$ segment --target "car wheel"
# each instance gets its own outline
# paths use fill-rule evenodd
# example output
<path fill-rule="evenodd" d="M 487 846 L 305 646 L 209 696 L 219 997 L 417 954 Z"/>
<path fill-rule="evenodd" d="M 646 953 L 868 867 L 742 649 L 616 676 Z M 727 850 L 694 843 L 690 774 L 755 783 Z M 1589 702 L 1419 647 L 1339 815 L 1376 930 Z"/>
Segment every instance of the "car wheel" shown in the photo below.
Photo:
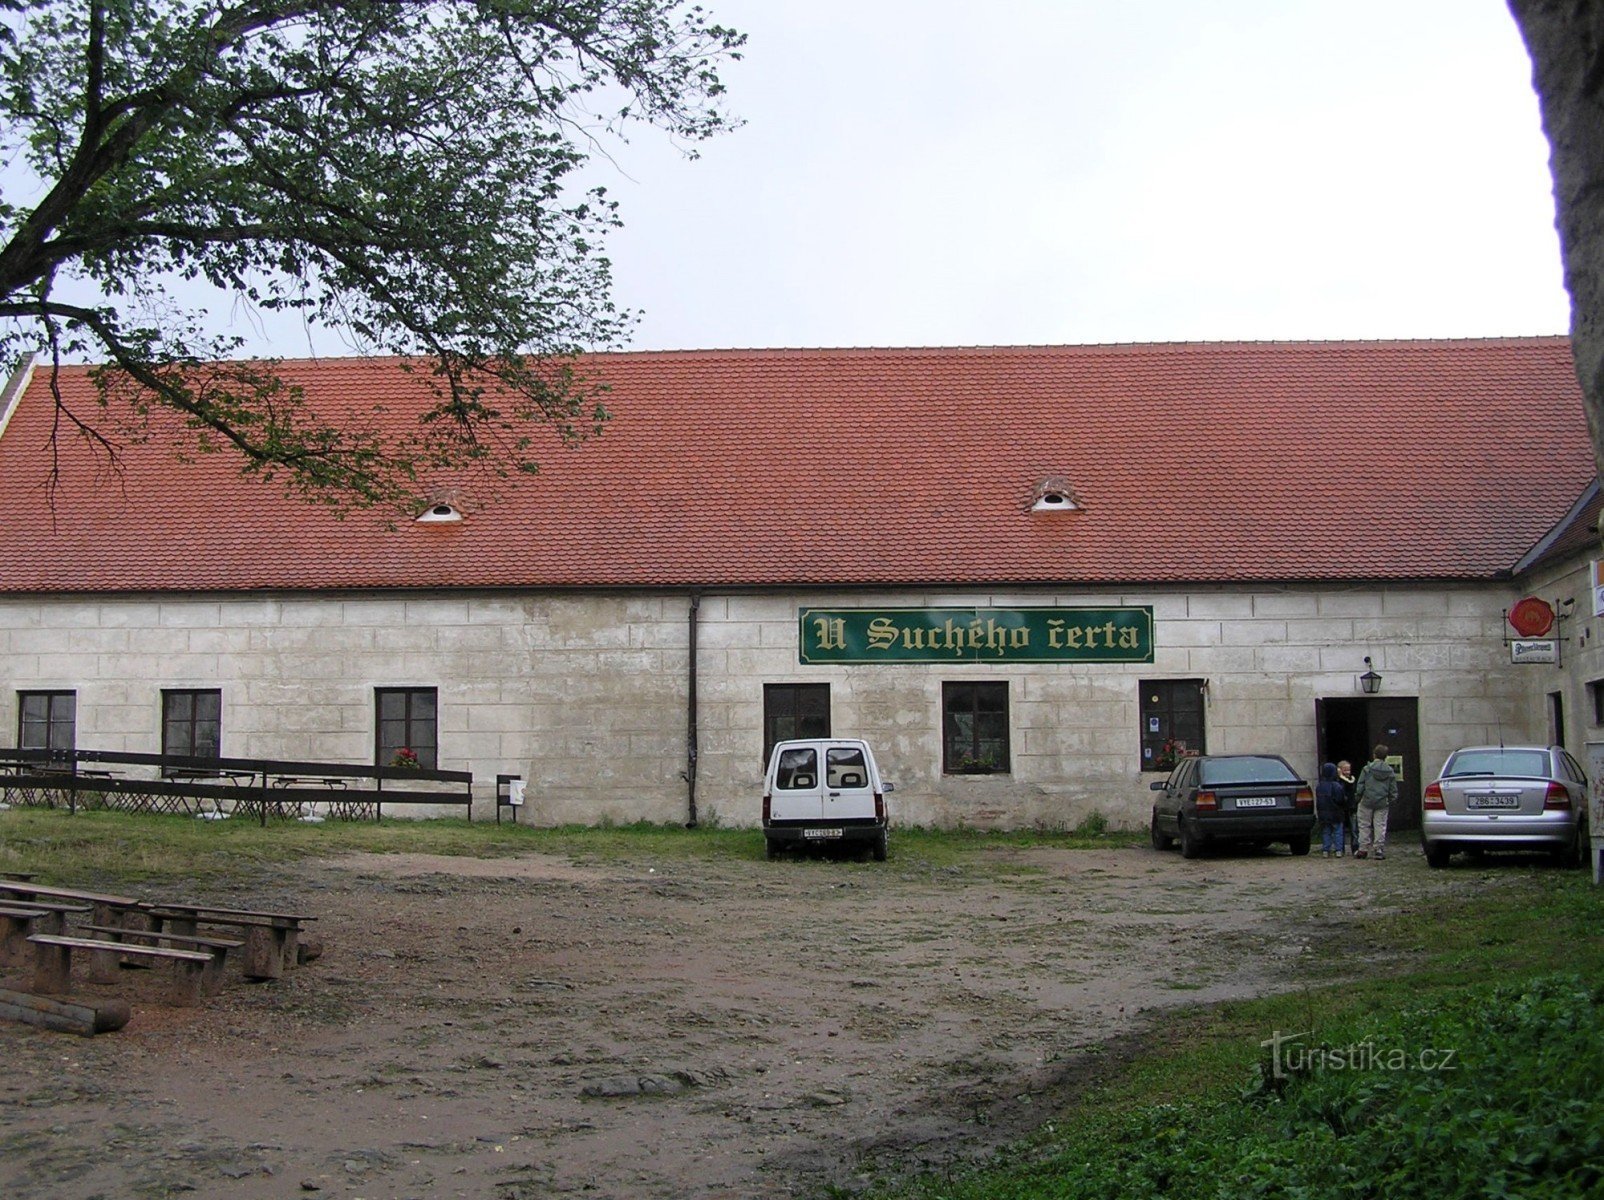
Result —
<path fill-rule="evenodd" d="M 1173 844 L 1174 839 L 1169 835 L 1161 831 L 1158 814 L 1156 806 L 1152 813 L 1150 828 L 1151 843 L 1156 851 L 1168 851 Z"/>
<path fill-rule="evenodd" d="M 1288 843 L 1290 852 L 1293 856 L 1307 856 L 1311 849 L 1311 838 L 1307 834 L 1301 837 L 1292 838 Z"/>
<path fill-rule="evenodd" d="M 775 841 L 771 839 L 765 838 L 765 844 L 764 848 L 766 860 L 773 861 L 777 859 L 779 855 L 779 849 Z"/>
<path fill-rule="evenodd" d="M 1449 847 L 1441 843 L 1426 843 L 1424 847 L 1424 856 L 1429 867 L 1436 869 L 1445 868 L 1448 864 L 1452 853 Z"/>
<path fill-rule="evenodd" d="M 873 843 L 872 850 L 873 859 L 877 862 L 886 862 L 888 855 L 888 832 L 882 829 Z"/>
<path fill-rule="evenodd" d="M 1570 869 L 1578 868 L 1587 864 L 1590 847 L 1590 840 L 1585 826 L 1578 826 L 1576 837 L 1571 844 L 1554 852 L 1552 857 L 1555 865 L 1561 868 Z"/>
<path fill-rule="evenodd" d="M 1182 857 L 1188 859 L 1195 859 L 1201 855 L 1205 840 L 1191 829 L 1184 818 L 1178 818 L 1178 822 L 1180 849 Z"/>

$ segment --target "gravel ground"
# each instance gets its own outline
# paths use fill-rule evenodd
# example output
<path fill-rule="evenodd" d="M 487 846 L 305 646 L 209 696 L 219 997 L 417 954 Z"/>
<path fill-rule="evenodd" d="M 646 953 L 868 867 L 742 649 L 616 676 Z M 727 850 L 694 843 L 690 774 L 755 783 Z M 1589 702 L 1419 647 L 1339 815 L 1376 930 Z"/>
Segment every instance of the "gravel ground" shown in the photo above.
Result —
<path fill-rule="evenodd" d="M 1318 962 L 1354 908 L 1396 908 L 1473 882 L 1468 872 L 1429 872 L 1416 852 L 1378 863 L 1244 852 L 1191 861 L 1145 848 L 1077 851 L 994 847 L 942 870 L 828 861 L 611 862 L 590 867 L 551 857 L 485 860 L 377 854 L 296 864 L 267 886 L 184 898 L 316 913 L 324 956 L 269 984 L 234 979 L 198 1010 L 165 1007 L 153 971 L 125 971 L 116 989 L 135 1006 L 127 1029 L 90 1039 L 1 1024 L 0 1194 L 15 1200 L 188 1196 L 224 1198 L 337 1197 L 772 1197 L 854 1189 L 880 1175 L 974 1158 L 1038 1126 L 1117 1048 L 1134 1044 L 1174 1007 L 1292 987 L 1332 962 Z M 1344 934 L 1342 966 L 1363 970 L 1366 950 Z"/>

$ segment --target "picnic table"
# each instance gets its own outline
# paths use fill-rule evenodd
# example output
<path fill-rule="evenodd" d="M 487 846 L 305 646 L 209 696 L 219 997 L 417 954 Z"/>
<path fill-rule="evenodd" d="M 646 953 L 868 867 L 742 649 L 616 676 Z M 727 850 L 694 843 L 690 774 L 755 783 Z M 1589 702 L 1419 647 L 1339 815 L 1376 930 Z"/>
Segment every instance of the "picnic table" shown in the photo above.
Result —
<path fill-rule="evenodd" d="M 244 934 L 242 974 L 246 979 L 265 980 L 280 978 L 285 969 L 300 962 L 304 925 L 318 918 L 309 915 L 277 913 L 192 904 L 158 903 L 144 909 L 157 931 L 164 929 L 173 934 L 194 938 L 200 925 L 220 926 L 238 929 Z"/>

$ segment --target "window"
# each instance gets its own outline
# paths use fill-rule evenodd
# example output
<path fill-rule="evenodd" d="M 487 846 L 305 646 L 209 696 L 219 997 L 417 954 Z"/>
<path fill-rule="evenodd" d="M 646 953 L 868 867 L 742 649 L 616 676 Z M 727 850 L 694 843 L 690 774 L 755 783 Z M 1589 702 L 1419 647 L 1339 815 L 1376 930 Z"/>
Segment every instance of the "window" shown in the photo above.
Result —
<path fill-rule="evenodd" d="M 1010 770 L 1008 683 L 943 683 L 943 772 L 950 774 L 980 774 L 1005 773 Z"/>
<path fill-rule="evenodd" d="M 1179 759 L 1188 755 L 1206 753 L 1204 721 L 1204 699 L 1207 682 L 1200 679 L 1146 680 L 1140 683 L 1141 770 L 1170 771 Z"/>
<path fill-rule="evenodd" d="M 220 757 L 221 692 L 217 690 L 163 690 L 162 754 L 208 758 Z"/>
<path fill-rule="evenodd" d="M 777 742 L 799 738 L 826 737 L 830 736 L 830 697 L 828 684 L 769 684 L 764 686 L 764 738 L 763 763 L 766 768 L 773 747 Z"/>
<path fill-rule="evenodd" d="M 1604 680 L 1593 680 L 1586 685 L 1591 701 L 1594 725 L 1604 725 Z"/>
<path fill-rule="evenodd" d="M 377 725 L 375 763 L 385 766 L 400 765 L 410 760 L 402 751 L 410 751 L 418 767 L 431 770 L 437 769 L 437 691 L 432 688 L 404 689 L 381 689 L 376 690 Z"/>
<path fill-rule="evenodd" d="M 776 772 L 776 788 L 782 790 L 802 790 L 815 788 L 818 784 L 817 757 L 815 749 L 810 747 L 791 748 L 782 753 Z"/>
<path fill-rule="evenodd" d="M 50 692 L 19 692 L 19 722 L 18 747 L 22 749 L 75 750 L 75 731 L 76 693 L 71 691 Z"/>

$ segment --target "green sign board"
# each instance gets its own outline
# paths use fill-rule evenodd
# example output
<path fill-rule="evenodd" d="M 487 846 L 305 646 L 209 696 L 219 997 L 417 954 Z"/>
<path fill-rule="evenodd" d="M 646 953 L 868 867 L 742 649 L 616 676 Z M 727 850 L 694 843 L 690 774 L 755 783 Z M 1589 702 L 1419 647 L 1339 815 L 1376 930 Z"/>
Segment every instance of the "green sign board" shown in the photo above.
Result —
<path fill-rule="evenodd" d="M 799 616 L 799 659 L 802 664 L 919 662 L 1090 663 L 1151 663 L 1154 659 L 1153 614 L 1151 606 L 1102 608 L 1085 607 L 828 609 L 803 609 Z"/>

